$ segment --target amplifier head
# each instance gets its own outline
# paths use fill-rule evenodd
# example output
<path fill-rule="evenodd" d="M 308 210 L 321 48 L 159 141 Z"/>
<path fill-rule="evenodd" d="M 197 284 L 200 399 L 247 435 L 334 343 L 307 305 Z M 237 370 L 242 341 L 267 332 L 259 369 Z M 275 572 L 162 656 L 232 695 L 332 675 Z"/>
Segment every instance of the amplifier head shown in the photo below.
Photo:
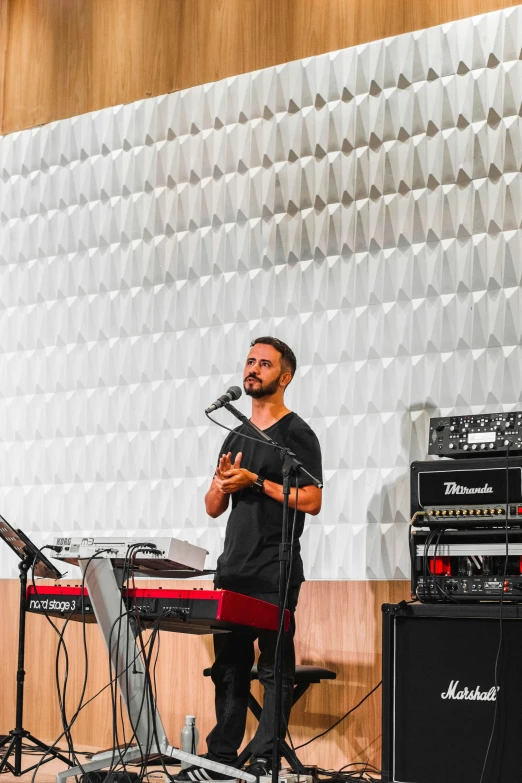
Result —
<path fill-rule="evenodd" d="M 505 462 L 494 459 L 414 462 L 411 466 L 411 517 L 417 512 L 424 512 L 424 518 L 417 518 L 417 525 L 436 524 L 459 527 L 464 526 L 504 527 L 507 523 L 511 525 L 522 525 L 522 458 L 509 458 L 509 470 L 506 474 Z M 509 493 L 506 492 L 506 475 L 509 476 Z"/>
<path fill-rule="evenodd" d="M 499 413 L 456 416 L 430 419 L 428 454 L 453 458 L 467 458 L 492 456 L 499 457 L 505 455 L 507 447 L 511 442 L 510 454 L 522 454 L 522 412 Z"/>

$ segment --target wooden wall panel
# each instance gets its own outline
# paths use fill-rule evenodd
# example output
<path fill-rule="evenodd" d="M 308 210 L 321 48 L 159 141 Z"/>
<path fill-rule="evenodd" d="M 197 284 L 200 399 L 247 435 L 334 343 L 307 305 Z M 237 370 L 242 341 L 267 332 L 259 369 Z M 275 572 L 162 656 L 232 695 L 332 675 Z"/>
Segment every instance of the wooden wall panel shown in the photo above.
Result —
<path fill-rule="evenodd" d="M 396 602 L 408 597 L 409 583 L 403 581 L 329 582 L 305 582 L 298 607 L 296 647 L 298 663 L 322 665 L 337 671 L 337 679 L 311 688 L 292 712 L 291 733 L 295 745 L 305 742 L 331 725 L 361 699 L 381 679 L 381 605 L 385 602 Z M 202 670 L 212 662 L 212 637 L 162 633 L 157 673 L 160 713 L 171 740 L 177 744 L 185 714 L 196 714 L 203 750 L 205 737 L 214 723 L 213 688 L 210 679 L 202 677 Z M 60 719 L 54 681 L 54 667 L 57 637 L 45 618 L 30 614 L 27 622 L 26 696 L 25 725 L 37 736 L 53 741 L 60 732 Z M 368 761 L 379 766 L 381 746 L 380 689 L 347 720 L 325 737 L 299 752 L 302 761 L 336 769 L 352 761 Z M 3 686 L 0 692 L 0 733 L 7 731 L 14 724 L 18 582 L 3 579 L 0 583 L 0 621 L 4 630 L 0 656 Z M 108 690 L 81 713 L 73 732 L 76 743 L 92 747 L 108 747 L 111 741 L 111 711 L 109 695 Z M 70 657 L 68 712 L 72 713 L 78 701 L 84 674 L 84 659 L 81 624 L 71 623 L 65 634 Z M 86 634 L 89 662 L 89 675 L 86 699 L 95 694 L 109 679 L 105 649 L 95 625 L 87 625 Z M 260 699 L 260 686 L 256 683 L 253 690 Z M 249 719 L 248 736 L 255 722 Z"/>
<path fill-rule="evenodd" d="M 9 25 L 8 21 L 9 5 L 8 6 L 9 0 L 0 0 L 0 133 L 2 128 L 2 126 L 5 79 L 6 55 Z"/>
<path fill-rule="evenodd" d="M 515 0 L 434 0 L 430 1 L 392 0 L 51 0 L 0 0 L 0 75 L 4 104 L 1 126 L 3 134 L 77 114 L 161 94 L 293 60 L 513 5 Z M 3 41 L 6 49 L 5 75 L 1 73 Z"/>

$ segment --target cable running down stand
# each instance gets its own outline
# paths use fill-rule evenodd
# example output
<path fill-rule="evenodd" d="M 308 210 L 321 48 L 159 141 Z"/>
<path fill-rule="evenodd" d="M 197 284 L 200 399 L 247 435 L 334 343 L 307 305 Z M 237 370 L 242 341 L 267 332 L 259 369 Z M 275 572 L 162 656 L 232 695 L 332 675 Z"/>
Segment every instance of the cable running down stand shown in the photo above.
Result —
<path fill-rule="evenodd" d="M 230 403 L 226 403 L 224 407 L 256 434 L 259 440 L 273 447 L 280 452 L 283 463 L 282 471 L 283 481 L 283 502 L 282 539 L 279 548 L 279 610 L 278 627 L 280 631 L 284 626 L 284 614 L 286 607 L 286 585 L 291 564 L 289 560 L 291 546 L 288 533 L 289 503 L 292 472 L 297 478 L 300 473 L 305 474 L 314 486 L 322 488 L 322 483 L 305 469 L 303 465 L 292 451 L 280 445 L 254 424 Z M 275 692 L 274 725 L 272 766 L 272 783 L 278 783 L 281 758 L 281 748 L 286 732 L 282 725 L 282 691 L 284 651 L 284 632 L 282 632 L 280 642 L 276 648 L 276 656 L 274 676 Z M 304 769 L 296 758 L 295 764 L 297 774 L 304 774 Z"/>

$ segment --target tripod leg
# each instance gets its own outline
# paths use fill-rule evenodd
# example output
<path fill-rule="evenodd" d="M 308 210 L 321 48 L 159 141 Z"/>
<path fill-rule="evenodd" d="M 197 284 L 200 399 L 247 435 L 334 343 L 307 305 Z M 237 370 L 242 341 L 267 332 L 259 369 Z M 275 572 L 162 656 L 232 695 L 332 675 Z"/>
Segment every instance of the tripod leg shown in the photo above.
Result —
<path fill-rule="evenodd" d="M 73 762 L 53 747 L 46 744 L 42 742 L 29 733 L 26 736 L 26 741 L 30 741 L 35 745 L 49 754 L 49 759 L 42 763 L 47 763 L 47 761 L 51 761 L 53 758 L 57 758 L 71 766 Z"/>
<path fill-rule="evenodd" d="M 16 750 L 15 746 L 17 739 L 16 735 L 10 737 L 10 741 L 6 751 L 0 764 L 0 774 L 4 772 L 5 768 L 9 769 L 12 773 L 16 775 L 15 768 L 8 761 L 9 757 L 15 748 L 15 754 Z"/>
<path fill-rule="evenodd" d="M 297 757 L 286 742 L 287 741 L 283 741 L 281 745 L 281 753 L 288 763 L 293 771 L 300 775 L 306 775 L 305 769 Z"/>

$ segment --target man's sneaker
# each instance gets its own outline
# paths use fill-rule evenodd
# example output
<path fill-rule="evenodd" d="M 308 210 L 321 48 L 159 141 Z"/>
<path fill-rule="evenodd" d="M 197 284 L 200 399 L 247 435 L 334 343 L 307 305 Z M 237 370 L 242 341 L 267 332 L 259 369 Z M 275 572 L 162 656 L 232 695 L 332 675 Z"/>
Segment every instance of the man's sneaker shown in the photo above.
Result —
<path fill-rule="evenodd" d="M 268 759 L 260 757 L 253 757 L 250 763 L 245 767 L 245 771 L 253 775 L 257 778 L 264 776 L 271 776 L 271 765 L 268 760 Z"/>
<path fill-rule="evenodd" d="M 192 765 L 184 769 L 181 769 L 179 773 L 169 778 L 176 783 L 207 783 L 210 781 L 217 781 L 220 783 L 236 783 L 236 779 L 212 770 L 204 768 L 198 765 Z"/>

